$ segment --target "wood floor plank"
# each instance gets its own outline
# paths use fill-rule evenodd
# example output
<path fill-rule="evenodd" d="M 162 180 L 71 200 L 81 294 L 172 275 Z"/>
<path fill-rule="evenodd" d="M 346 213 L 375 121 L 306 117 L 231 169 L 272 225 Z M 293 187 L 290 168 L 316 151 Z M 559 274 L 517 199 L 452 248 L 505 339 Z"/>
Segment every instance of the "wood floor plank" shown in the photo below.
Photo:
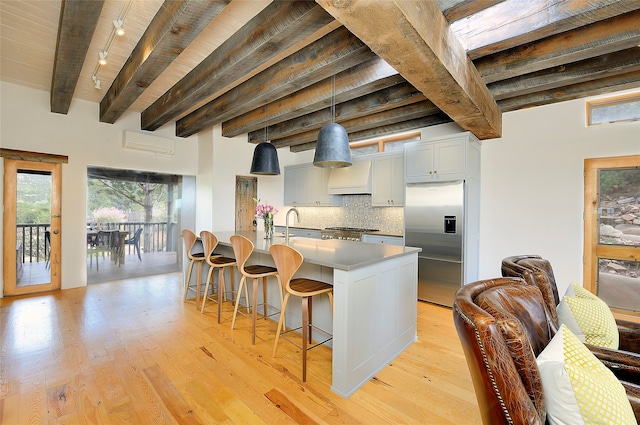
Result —
<path fill-rule="evenodd" d="M 76 391 L 76 410 L 79 418 L 78 422 L 68 422 L 71 423 L 104 424 L 109 423 L 107 410 L 103 400 L 102 393 L 95 375 L 92 369 L 87 369 L 76 374 L 72 384 Z"/>
<path fill-rule="evenodd" d="M 105 362 L 96 365 L 92 367 L 93 372 L 98 386 L 100 390 L 101 401 L 108 413 L 123 405 L 131 402 L 130 398 L 125 390 L 122 382 L 115 373 L 113 366 L 108 358 Z"/>
<path fill-rule="evenodd" d="M 74 394 L 70 383 L 66 383 L 47 390 L 47 403 L 49 420 L 56 419 L 69 414 L 75 410 Z"/>
<path fill-rule="evenodd" d="M 165 375 L 158 365 L 154 365 L 143 370 L 144 374 L 147 378 L 169 412 L 178 423 L 188 425 L 200 425 L 203 423 L 194 416 L 192 408 L 189 405 L 182 397 L 170 380 Z"/>
<path fill-rule="evenodd" d="M 126 383 L 126 389 L 128 394 L 135 402 L 133 405 L 138 415 L 143 418 L 147 418 L 149 422 L 164 424 L 171 424 L 173 423 L 165 411 L 160 400 L 157 398 L 148 382 L 142 373 L 142 368 L 137 361 L 137 358 L 133 358 L 127 350 L 123 348 L 116 348 L 111 354 L 114 361 L 114 370 L 119 379 Z"/>
<path fill-rule="evenodd" d="M 22 424 L 44 424 L 48 423 L 46 391 L 41 382 L 37 382 L 32 385 L 25 385 L 25 387 L 30 387 L 25 392 L 21 392 L 20 400 L 17 423 Z"/>
<path fill-rule="evenodd" d="M 201 314 L 192 301 L 182 302 L 182 274 L 170 274 L 119 281 L 28 297 L 0 299 L 0 419 L 2 425 L 45 424 L 178 424 L 187 423 L 218 424 L 385 424 L 389 423 L 430 424 L 480 424 L 480 416 L 466 363 L 454 326 L 450 309 L 418 303 L 418 340 L 347 399 L 331 392 L 331 349 L 323 345 L 309 352 L 308 382 L 301 382 L 301 359 L 299 349 L 283 340 L 274 359 L 271 355 L 277 324 L 269 320 L 258 320 L 256 344 L 251 345 L 251 318 L 239 316 L 234 330 L 230 329 L 232 303 L 223 303 L 222 323 L 218 324 L 214 307 Z"/>
<path fill-rule="evenodd" d="M 302 423 L 311 425 L 319 423 L 302 409 L 288 398 L 287 396 L 277 389 L 275 388 L 264 394 L 277 408 L 281 410 L 290 417 L 297 423 Z"/>

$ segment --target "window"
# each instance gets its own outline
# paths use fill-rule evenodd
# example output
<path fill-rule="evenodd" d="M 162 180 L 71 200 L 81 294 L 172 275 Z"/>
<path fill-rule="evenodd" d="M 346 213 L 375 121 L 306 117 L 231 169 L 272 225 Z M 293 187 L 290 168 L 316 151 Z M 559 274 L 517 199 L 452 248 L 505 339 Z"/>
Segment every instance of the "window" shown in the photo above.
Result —
<path fill-rule="evenodd" d="M 584 271 L 585 287 L 605 301 L 610 307 L 636 314 L 640 312 L 640 156 L 591 159 L 585 160 L 585 230 Z"/>
<path fill-rule="evenodd" d="M 181 243 L 179 236 L 179 205 L 182 177 L 177 175 L 171 175 L 134 170 L 88 167 L 87 172 L 87 283 L 94 283 L 120 279 L 126 277 L 146 276 L 180 270 L 180 258 L 177 253 Z M 106 233 L 114 238 L 108 241 L 107 249 L 100 249 L 99 236 Z"/>
<path fill-rule="evenodd" d="M 629 95 L 587 102 L 587 123 L 589 126 L 603 124 L 621 122 L 626 122 L 640 120 L 640 94 Z"/>
<path fill-rule="evenodd" d="M 421 131 L 406 133 L 372 139 L 353 143 L 350 144 L 351 151 L 354 156 L 363 155 L 381 152 L 402 151 L 405 143 L 421 140 Z"/>

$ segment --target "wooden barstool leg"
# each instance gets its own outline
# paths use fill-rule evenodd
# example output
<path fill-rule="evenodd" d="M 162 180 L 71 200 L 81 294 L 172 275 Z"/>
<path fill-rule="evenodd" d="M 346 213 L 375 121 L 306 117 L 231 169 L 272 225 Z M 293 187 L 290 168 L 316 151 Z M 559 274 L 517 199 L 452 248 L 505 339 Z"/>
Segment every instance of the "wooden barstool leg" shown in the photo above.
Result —
<path fill-rule="evenodd" d="M 190 263 L 188 269 L 188 273 L 185 282 L 184 292 L 183 297 L 183 301 L 186 301 L 188 292 L 190 277 L 191 279 L 192 269 L 193 271 L 194 260 L 190 260 Z M 197 302 L 196 305 L 198 305 Z"/>
<path fill-rule="evenodd" d="M 234 284 L 235 278 L 234 274 L 235 266 L 229 266 L 229 275 L 231 283 L 231 300 L 233 303 L 234 296 L 233 298 L 234 288 Z M 225 300 L 226 298 L 226 293 L 225 295 Z"/>
<path fill-rule="evenodd" d="M 267 282 L 267 278 L 266 276 L 262 278 L 263 296 L 263 316 L 266 321 L 267 318 L 267 288 L 266 286 Z"/>
<path fill-rule="evenodd" d="M 202 268 L 204 261 L 197 261 L 198 265 L 197 272 L 196 293 L 196 309 L 198 304 L 199 306 L 201 294 L 201 282 Z M 206 296 L 206 291 L 205 293 L 205 298 Z"/>
<path fill-rule="evenodd" d="M 234 312 L 231 327 L 231 329 L 234 329 L 236 317 L 237 317 L 237 313 L 240 303 L 240 296 L 241 298 L 243 287 L 245 294 L 245 299 L 247 314 L 249 313 L 249 302 L 248 291 L 246 283 L 246 277 L 242 276 L 239 284 L 234 308 Z"/>
<path fill-rule="evenodd" d="M 309 326 L 310 298 L 312 297 L 302 297 L 302 381 L 306 382 L 307 351 L 308 344 Z"/>
<path fill-rule="evenodd" d="M 276 334 L 274 343 L 274 347 L 272 355 L 272 357 L 275 357 L 277 352 L 279 338 L 283 327 L 284 319 L 285 315 L 286 307 L 290 294 L 291 293 L 287 292 L 284 297 L 281 310 L 280 317 Z"/>
<path fill-rule="evenodd" d="M 201 306 L 201 313 L 204 313 L 204 310 L 207 298 L 207 295 L 209 288 L 210 283 L 212 279 L 212 273 L 214 269 L 215 268 L 210 268 L 207 277 L 207 279 L 205 287 L 205 295 L 203 298 Z"/>
<path fill-rule="evenodd" d="M 242 276 L 241 280 L 240 280 L 234 308 L 234 312 L 231 327 L 231 329 L 234 329 L 237 313 L 240 303 L 240 299 L 242 292 L 243 287 L 245 286 L 246 278 L 245 276 Z M 248 307 L 248 300 L 249 299 L 245 298 L 245 302 L 246 302 Z"/>
<path fill-rule="evenodd" d="M 281 310 L 280 314 L 283 319 L 283 331 L 286 330 L 286 318 L 284 318 L 283 309 L 283 302 L 284 298 L 283 293 L 283 288 L 279 274 L 276 274 L 277 281 L 280 297 L 281 306 Z"/>
<path fill-rule="evenodd" d="M 256 326 L 257 318 L 257 307 L 258 285 L 258 278 L 251 279 L 253 283 L 252 290 L 252 310 L 251 308 L 252 316 L 252 344 L 255 345 Z"/>
<path fill-rule="evenodd" d="M 232 303 L 234 302 L 235 298 L 235 284 L 234 271 L 234 267 L 231 267 L 230 270 L 230 279 L 231 295 L 231 299 Z"/>
<path fill-rule="evenodd" d="M 312 313 L 313 297 L 307 297 L 309 298 L 308 303 L 308 311 L 309 309 L 308 318 L 309 316 L 308 324 L 309 322 L 308 329 L 308 336 L 309 342 L 313 342 L 312 333 L 313 327 L 312 322 L 313 324 Z"/>
<path fill-rule="evenodd" d="M 224 271 L 225 267 L 220 267 L 218 273 L 218 323 L 221 323 L 221 306 L 224 298 L 226 300 L 225 290 L 226 292 L 224 277 Z"/>

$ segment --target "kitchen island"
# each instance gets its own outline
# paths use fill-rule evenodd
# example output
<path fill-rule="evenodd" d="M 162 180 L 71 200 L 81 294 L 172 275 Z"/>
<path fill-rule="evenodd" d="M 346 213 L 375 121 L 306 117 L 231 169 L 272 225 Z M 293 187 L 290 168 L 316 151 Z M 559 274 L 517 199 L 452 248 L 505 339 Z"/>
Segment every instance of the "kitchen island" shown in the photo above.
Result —
<path fill-rule="evenodd" d="M 327 297 L 320 297 L 314 304 L 314 324 L 333 334 L 332 349 L 332 391 L 344 397 L 348 397 L 405 349 L 416 340 L 417 266 L 418 248 L 337 240 L 326 240 L 303 238 L 291 238 L 288 245 L 300 251 L 304 258 L 304 263 L 296 275 L 325 281 L 334 285 L 334 311 L 332 319 Z M 256 247 L 249 262 L 273 264 L 269 251 L 271 244 L 284 243 L 284 237 L 275 237 L 271 240 L 264 240 L 262 232 L 240 232 L 218 231 L 213 233 L 220 239 L 218 251 L 226 255 L 232 255 L 230 236 L 240 234 L 250 239 Z M 300 326 L 300 303 L 291 302 L 287 309 L 286 323 L 290 327 Z M 277 292 L 267 295 L 272 300 L 277 298 Z"/>

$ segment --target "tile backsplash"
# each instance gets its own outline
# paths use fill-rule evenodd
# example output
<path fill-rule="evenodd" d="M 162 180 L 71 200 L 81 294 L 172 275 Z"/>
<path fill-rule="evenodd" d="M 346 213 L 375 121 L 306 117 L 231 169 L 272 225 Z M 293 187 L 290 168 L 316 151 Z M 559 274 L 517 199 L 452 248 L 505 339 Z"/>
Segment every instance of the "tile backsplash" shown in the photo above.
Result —
<path fill-rule="evenodd" d="M 292 223 L 292 216 L 289 225 L 313 228 L 322 228 L 339 226 L 363 228 L 374 228 L 385 232 L 402 233 L 404 229 L 404 207 L 372 207 L 371 202 L 371 195 L 343 195 L 343 207 L 295 207 L 299 211 L 300 223 Z M 284 217 L 288 208 L 284 208 L 278 215 L 275 224 L 284 224 Z"/>

